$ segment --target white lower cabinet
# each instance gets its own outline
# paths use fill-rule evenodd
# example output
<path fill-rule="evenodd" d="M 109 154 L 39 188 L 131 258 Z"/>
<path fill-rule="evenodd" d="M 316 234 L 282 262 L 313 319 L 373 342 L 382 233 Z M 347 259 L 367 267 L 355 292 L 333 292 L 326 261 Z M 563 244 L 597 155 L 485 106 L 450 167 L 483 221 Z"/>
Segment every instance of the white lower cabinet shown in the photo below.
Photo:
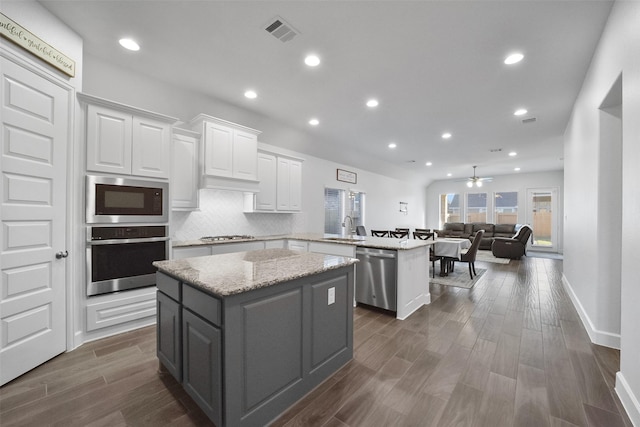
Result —
<path fill-rule="evenodd" d="M 156 287 L 149 287 L 138 290 L 109 294 L 103 296 L 89 297 L 86 306 L 86 329 L 88 332 L 111 327 L 115 327 L 129 323 L 138 327 L 155 322 L 156 310 Z"/>
<path fill-rule="evenodd" d="M 183 247 L 177 247 L 173 248 L 173 252 L 172 259 L 181 259 L 193 257 L 231 253 L 265 249 L 265 241 L 244 241 L 246 242 L 228 243 L 221 243 L 209 245 L 203 245 Z"/>
<path fill-rule="evenodd" d="M 287 240 L 287 248 L 290 250 L 294 250 L 308 252 L 309 242 L 305 241 L 293 240 Z"/>
<path fill-rule="evenodd" d="M 229 253 L 240 252 L 265 249 L 264 241 L 257 241 L 255 242 L 248 242 L 228 243 L 213 245 L 211 245 L 211 254 L 214 255 Z"/>
<path fill-rule="evenodd" d="M 342 256 L 355 258 L 355 250 L 356 246 L 352 245 L 331 243 L 317 242 L 309 242 L 308 251 L 311 252 L 324 254 L 331 255 Z"/>
<path fill-rule="evenodd" d="M 279 239 L 277 240 L 269 240 L 265 241 L 265 249 L 278 248 L 285 248 L 286 246 L 286 241 L 284 240 Z"/>
<path fill-rule="evenodd" d="M 203 246 L 179 247 L 173 248 L 173 252 L 172 259 L 181 259 L 193 257 L 204 256 L 211 255 L 211 247 L 207 245 L 201 245 Z"/>

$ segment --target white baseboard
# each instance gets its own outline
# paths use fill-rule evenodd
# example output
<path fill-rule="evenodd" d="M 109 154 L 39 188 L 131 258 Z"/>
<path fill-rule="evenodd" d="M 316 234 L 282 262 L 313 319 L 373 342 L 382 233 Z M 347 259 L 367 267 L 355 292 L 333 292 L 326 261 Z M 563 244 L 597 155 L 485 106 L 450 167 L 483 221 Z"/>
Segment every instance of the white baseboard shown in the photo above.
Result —
<path fill-rule="evenodd" d="M 429 305 L 431 301 L 430 293 L 422 294 L 413 300 L 406 306 L 396 312 L 397 318 L 399 320 L 404 320 L 408 318 L 412 314 L 424 305 Z"/>
<path fill-rule="evenodd" d="M 621 338 L 620 334 L 613 333 L 599 330 L 595 328 L 588 315 L 568 281 L 565 275 L 563 273 L 562 278 L 563 285 L 577 311 L 582 322 L 592 342 L 596 344 L 616 349 L 620 349 Z"/>
<path fill-rule="evenodd" d="M 623 376 L 622 372 L 617 372 L 615 390 L 622 404 L 634 426 L 640 426 L 640 403 L 637 397 L 636 397 Z"/>

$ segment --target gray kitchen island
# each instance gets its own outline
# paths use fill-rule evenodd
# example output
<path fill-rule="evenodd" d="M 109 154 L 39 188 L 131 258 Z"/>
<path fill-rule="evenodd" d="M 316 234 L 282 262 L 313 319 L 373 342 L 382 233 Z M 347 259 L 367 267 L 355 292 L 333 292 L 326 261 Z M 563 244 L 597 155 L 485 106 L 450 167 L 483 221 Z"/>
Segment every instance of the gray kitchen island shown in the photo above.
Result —
<path fill-rule="evenodd" d="M 279 249 L 253 251 L 154 262 L 157 269 L 157 352 L 161 365 L 179 381 L 186 391 L 217 426 L 264 426 L 353 358 L 353 312 L 354 264 L 358 261 L 352 258 Z"/>

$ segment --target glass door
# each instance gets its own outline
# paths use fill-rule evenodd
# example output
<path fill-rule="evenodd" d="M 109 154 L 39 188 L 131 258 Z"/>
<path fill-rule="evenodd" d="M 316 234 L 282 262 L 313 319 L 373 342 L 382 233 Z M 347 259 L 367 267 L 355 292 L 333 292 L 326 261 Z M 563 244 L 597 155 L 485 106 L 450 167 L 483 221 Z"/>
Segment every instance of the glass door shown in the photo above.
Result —
<path fill-rule="evenodd" d="M 556 248 L 557 222 L 557 189 L 553 188 L 543 188 L 539 189 L 527 189 L 528 210 L 527 223 L 533 228 L 532 241 L 533 239 L 532 247 L 536 250 L 552 250 Z"/>

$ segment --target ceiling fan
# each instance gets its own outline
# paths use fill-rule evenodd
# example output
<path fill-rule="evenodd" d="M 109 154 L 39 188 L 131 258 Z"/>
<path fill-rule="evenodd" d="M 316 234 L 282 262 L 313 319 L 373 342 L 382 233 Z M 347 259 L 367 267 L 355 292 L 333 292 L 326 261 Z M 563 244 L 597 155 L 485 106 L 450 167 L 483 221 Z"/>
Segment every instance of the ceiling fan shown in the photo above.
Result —
<path fill-rule="evenodd" d="M 470 188 L 474 186 L 479 187 L 483 186 L 483 181 L 489 182 L 493 179 L 490 177 L 482 177 L 476 176 L 476 167 L 478 167 L 474 165 L 473 168 L 473 176 L 468 178 L 467 181 L 467 186 Z"/>

